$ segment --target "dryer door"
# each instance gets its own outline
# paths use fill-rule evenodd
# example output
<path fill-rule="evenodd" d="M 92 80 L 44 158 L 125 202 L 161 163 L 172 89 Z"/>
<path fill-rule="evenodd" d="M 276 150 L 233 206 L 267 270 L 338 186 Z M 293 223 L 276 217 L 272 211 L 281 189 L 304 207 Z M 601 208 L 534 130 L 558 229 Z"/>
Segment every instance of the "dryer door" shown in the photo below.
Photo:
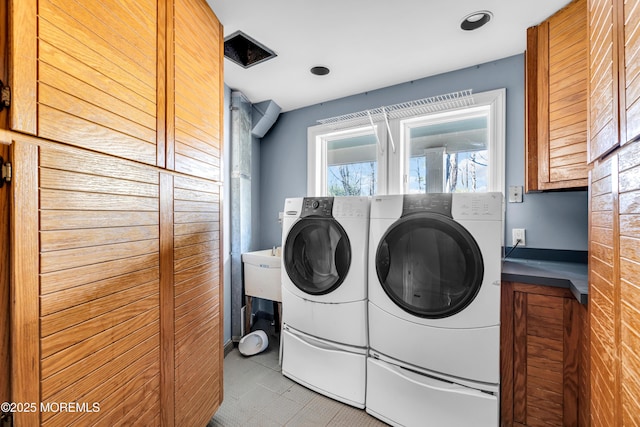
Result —
<path fill-rule="evenodd" d="M 287 236 L 284 247 L 283 260 L 286 272 L 294 285 L 304 292 L 313 295 L 323 295 L 331 292 L 340 286 L 348 273 L 351 261 L 351 246 L 347 235 L 344 229 L 335 219 L 306 217 L 301 219 L 293 225 Z"/>
<path fill-rule="evenodd" d="M 414 315 L 426 318 L 443 318 L 458 313 L 471 303 L 479 291 L 483 278 L 484 270 L 481 252 L 473 236 L 461 225 L 450 218 L 440 214 L 423 212 L 409 215 L 401 218 L 390 227 L 381 240 L 376 253 L 376 270 L 379 282 L 392 301 L 404 310 Z"/>

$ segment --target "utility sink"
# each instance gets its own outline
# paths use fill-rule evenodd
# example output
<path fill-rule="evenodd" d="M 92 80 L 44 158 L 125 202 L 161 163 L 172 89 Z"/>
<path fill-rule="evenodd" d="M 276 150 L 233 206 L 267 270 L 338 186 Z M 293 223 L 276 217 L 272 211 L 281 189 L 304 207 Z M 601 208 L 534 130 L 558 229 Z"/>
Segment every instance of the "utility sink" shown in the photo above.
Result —
<path fill-rule="evenodd" d="M 281 281 L 281 265 L 280 248 L 242 253 L 242 259 L 244 270 L 244 278 L 245 294 L 249 296 L 261 298 L 279 302 L 282 302 Z"/>

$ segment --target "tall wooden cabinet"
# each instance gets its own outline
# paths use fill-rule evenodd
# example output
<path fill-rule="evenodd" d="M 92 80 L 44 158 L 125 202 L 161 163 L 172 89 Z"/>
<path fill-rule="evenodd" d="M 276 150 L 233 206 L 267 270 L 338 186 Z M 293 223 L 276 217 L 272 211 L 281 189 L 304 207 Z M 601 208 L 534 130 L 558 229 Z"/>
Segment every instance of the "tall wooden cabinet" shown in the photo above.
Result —
<path fill-rule="evenodd" d="M 590 289 L 592 416 L 593 426 L 607 426 L 634 425 L 640 412 L 640 320 L 639 302 L 640 284 L 640 143 L 636 141 L 626 144 L 595 164 L 591 176 L 590 207 L 590 242 L 589 279 Z"/>
<path fill-rule="evenodd" d="M 594 426 L 637 425 L 640 410 L 640 312 L 640 250 L 640 151 L 638 118 L 640 105 L 640 72 L 638 57 L 640 50 L 640 2 L 636 0 L 589 0 L 590 65 L 589 108 L 589 160 L 594 165 L 590 177 L 590 245 L 589 274 L 590 293 L 592 422 Z"/>
<path fill-rule="evenodd" d="M 10 5 L 12 105 L 10 111 L 10 131 L 0 131 L 11 143 L 9 155 L 13 168 L 11 191 L 11 248 L 7 251 L 0 245 L 3 275 L 8 251 L 11 268 L 11 356 L 10 401 L 37 403 L 36 410 L 13 413 L 15 426 L 120 425 L 205 426 L 222 401 L 222 339 L 221 230 L 222 66 L 222 27 L 204 0 L 105 0 L 86 2 L 71 0 L 12 0 Z M 76 401 L 81 411 L 61 411 L 56 404 Z"/>

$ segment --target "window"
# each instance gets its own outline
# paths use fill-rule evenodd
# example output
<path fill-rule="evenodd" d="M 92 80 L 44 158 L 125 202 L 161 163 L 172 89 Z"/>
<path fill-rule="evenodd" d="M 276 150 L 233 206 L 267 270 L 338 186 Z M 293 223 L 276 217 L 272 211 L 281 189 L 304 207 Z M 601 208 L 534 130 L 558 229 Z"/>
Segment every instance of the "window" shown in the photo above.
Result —
<path fill-rule="evenodd" d="M 321 125 L 310 127 L 308 133 L 308 195 L 313 196 L 371 195 L 400 193 L 504 191 L 504 103 L 505 89 L 473 94 L 474 105 L 441 112 L 429 113 L 416 113 L 402 118 L 373 121 L 368 124 L 349 127 L 349 122 L 345 122 L 343 129 L 335 130 L 335 125 Z"/>
<path fill-rule="evenodd" d="M 380 125 L 359 127 L 340 131 L 329 131 L 321 126 L 312 128 L 321 132 L 309 137 L 315 142 L 309 145 L 310 153 L 308 166 L 314 177 L 312 185 L 313 189 L 308 195 L 339 196 L 371 196 L 377 194 L 384 194 L 386 185 L 379 186 L 385 181 L 386 174 L 380 166 L 383 158 L 378 141 L 381 137 Z"/>

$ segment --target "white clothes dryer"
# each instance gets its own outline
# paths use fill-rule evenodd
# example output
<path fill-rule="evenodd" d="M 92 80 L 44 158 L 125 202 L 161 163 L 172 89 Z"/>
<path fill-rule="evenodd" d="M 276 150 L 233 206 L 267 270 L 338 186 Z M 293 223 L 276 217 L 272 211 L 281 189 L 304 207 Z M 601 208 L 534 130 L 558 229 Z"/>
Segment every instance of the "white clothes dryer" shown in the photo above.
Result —
<path fill-rule="evenodd" d="M 333 398 L 358 407 L 364 407 L 366 357 L 368 345 L 367 324 L 367 277 L 369 199 L 365 197 L 309 197 L 286 199 L 284 209 L 282 251 L 282 305 L 283 309 L 282 368 L 283 374 L 308 387 Z"/>
<path fill-rule="evenodd" d="M 438 426 L 459 425 L 461 413 L 447 415 L 448 410 L 473 400 L 472 406 L 480 408 L 470 418 L 471 425 L 497 425 L 499 406 L 500 314 L 500 285 L 503 197 L 501 193 L 457 193 L 384 196 L 373 198 L 371 204 L 369 264 L 369 309 L 368 314 L 370 349 L 367 384 L 367 411 L 391 424 L 404 425 L 429 425 L 429 414 L 415 407 L 416 414 L 407 414 L 405 409 L 413 405 L 396 405 L 394 396 L 410 394 L 420 401 L 423 397 L 431 402 L 429 407 Z M 416 377 L 426 380 L 421 386 Z"/>

